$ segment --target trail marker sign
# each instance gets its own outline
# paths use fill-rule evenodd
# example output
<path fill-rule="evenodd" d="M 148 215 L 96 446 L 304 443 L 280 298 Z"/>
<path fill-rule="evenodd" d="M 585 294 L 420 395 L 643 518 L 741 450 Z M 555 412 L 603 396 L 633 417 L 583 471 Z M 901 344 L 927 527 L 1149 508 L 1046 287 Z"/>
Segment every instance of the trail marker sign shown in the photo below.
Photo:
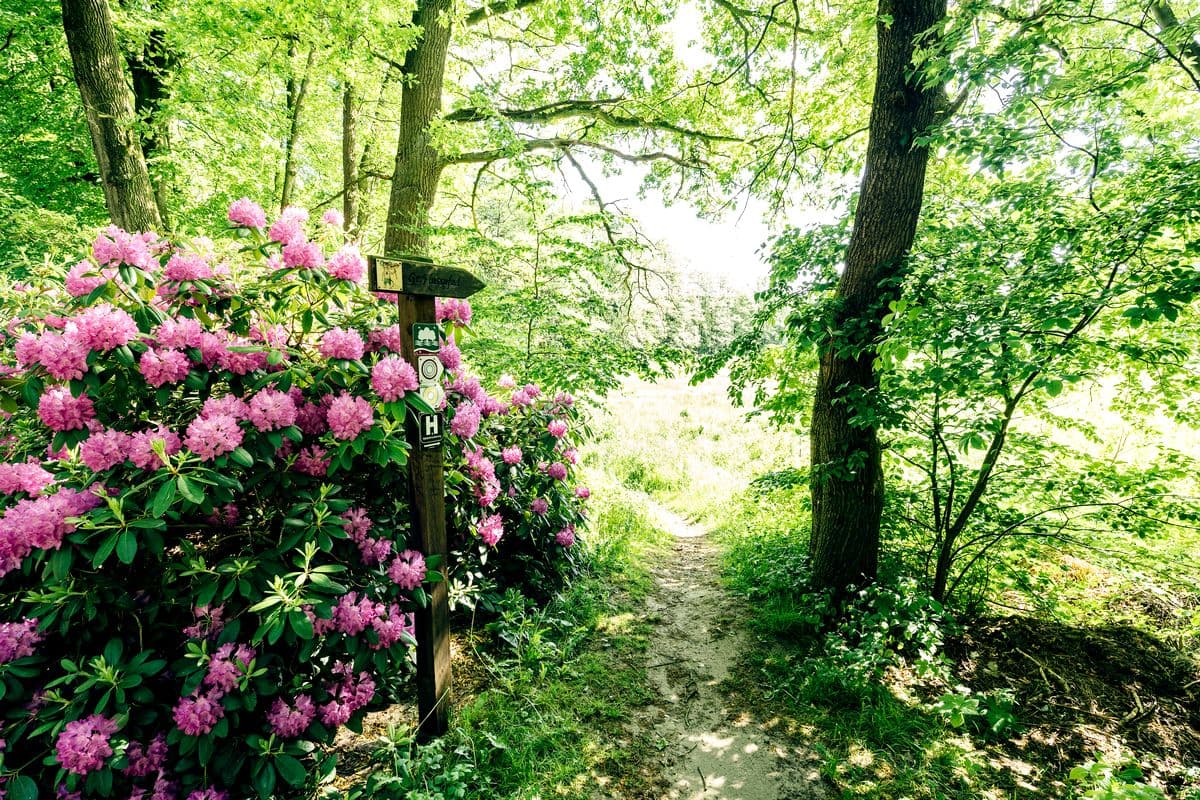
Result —
<path fill-rule="evenodd" d="M 466 298 L 484 287 L 484 283 L 465 269 L 438 265 L 426 258 L 398 254 L 387 256 L 368 256 L 369 288 L 375 292 L 395 293 L 402 348 L 401 356 L 418 369 L 421 397 L 435 410 L 446 397 L 441 382 L 443 371 L 435 353 L 440 349 L 441 327 L 436 321 L 435 297 Z M 439 560 L 438 570 L 444 571 L 449 561 L 446 520 L 443 452 L 443 417 L 435 411 L 411 413 L 406 422 L 406 437 L 412 449 L 408 465 L 412 529 L 419 539 L 416 543 L 427 558 Z M 449 606 L 446 580 L 428 584 L 428 605 L 415 611 L 415 632 L 417 644 L 418 739 L 425 740 L 443 734 L 448 729 L 451 681 Z"/>

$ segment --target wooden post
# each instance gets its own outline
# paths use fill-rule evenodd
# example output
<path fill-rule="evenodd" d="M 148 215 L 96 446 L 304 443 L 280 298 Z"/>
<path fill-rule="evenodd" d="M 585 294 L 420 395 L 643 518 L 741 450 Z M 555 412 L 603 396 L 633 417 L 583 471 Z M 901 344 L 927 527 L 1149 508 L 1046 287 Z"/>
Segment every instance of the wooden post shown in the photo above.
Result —
<path fill-rule="evenodd" d="M 369 257 L 370 288 L 374 291 L 396 292 L 402 341 L 402 356 L 414 366 L 418 366 L 418 349 L 414 340 L 414 326 L 436 323 L 434 296 L 466 297 L 483 287 L 483 283 L 465 270 L 434 265 L 420 260 Z M 428 605 L 415 613 L 419 726 L 417 738 L 423 741 L 444 734 L 448 728 L 451 684 L 452 680 L 447 582 L 441 581 L 431 586 Z M 410 478 L 410 509 L 413 528 L 418 535 L 421 550 L 426 557 L 439 557 L 444 575 L 449 566 L 444 493 L 443 452 L 441 441 L 441 413 L 436 416 L 437 437 L 420 428 L 418 419 L 410 414 L 406 423 L 407 438 L 411 447 L 408 465 Z"/>

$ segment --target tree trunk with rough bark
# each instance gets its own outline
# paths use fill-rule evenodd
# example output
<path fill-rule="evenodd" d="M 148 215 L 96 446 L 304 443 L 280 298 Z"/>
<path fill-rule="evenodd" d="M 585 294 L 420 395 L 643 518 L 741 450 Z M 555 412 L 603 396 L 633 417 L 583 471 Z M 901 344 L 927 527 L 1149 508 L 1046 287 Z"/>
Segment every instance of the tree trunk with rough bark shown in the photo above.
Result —
<path fill-rule="evenodd" d="M 399 135 L 386 224 L 384 246 L 387 253 L 424 254 L 428 244 L 429 217 L 444 162 L 430 141 L 429 125 L 441 115 L 444 72 L 451 33 L 449 22 L 452 8 L 452 0 L 420 0 L 413 22 L 422 30 L 421 38 L 405 57 Z"/>
<path fill-rule="evenodd" d="M 929 148 L 915 144 L 915 138 L 931 126 L 943 97 L 943 86 L 922 86 L 907 79 L 917 38 L 945 17 L 947 0 L 879 0 L 877 69 L 864 172 L 844 269 L 838 288 L 834 333 L 820 344 L 820 366 L 810 430 L 812 518 L 810 549 L 815 584 L 837 590 L 876 578 L 884 487 L 880 445 L 874 420 L 878 383 L 874 370 L 875 348 L 890 301 L 898 296 L 906 255 L 913 242 L 922 204 Z"/>
<path fill-rule="evenodd" d="M 131 76 L 136 111 L 142 126 L 141 144 L 148 171 L 155 162 L 155 158 L 166 153 L 169 146 L 165 125 L 160 118 L 159 111 L 168 94 L 166 78 L 175 60 L 166 43 L 166 32 L 156 27 L 149 32 L 146 43 L 140 52 L 129 56 L 127 60 Z M 160 218 L 165 228 L 170 229 L 167 182 L 161 169 L 155 169 L 156 175 L 152 182 L 155 192 L 155 199 Z"/>
<path fill-rule="evenodd" d="M 134 99 L 116 39 L 109 6 L 106 0 L 61 0 L 64 29 L 72 61 L 75 80 L 79 89 L 97 161 L 109 216 L 114 224 L 131 231 L 144 231 L 160 228 L 161 222 L 136 126 Z"/>

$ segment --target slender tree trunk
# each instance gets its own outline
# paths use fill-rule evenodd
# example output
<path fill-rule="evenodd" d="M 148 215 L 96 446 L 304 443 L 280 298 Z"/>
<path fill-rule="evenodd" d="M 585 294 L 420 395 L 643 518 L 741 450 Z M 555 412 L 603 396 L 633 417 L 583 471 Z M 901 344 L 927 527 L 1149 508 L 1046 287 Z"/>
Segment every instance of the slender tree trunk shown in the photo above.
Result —
<path fill-rule="evenodd" d="M 347 231 L 356 232 L 360 191 L 359 180 L 359 168 L 356 137 L 357 122 L 356 117 L 358 110 L 356 106 L 355 90 L 353 84 L 347 82 L 343 88 L 342 129 L 343 214 Z"/>
<path fill-rule="evenodd" d="M 308 88 L 311 70 L 315 55 L 315 45 L 309 50 L 303 75 L 297 84 L 293 78 L 288 81 L 288 109 L 290 118 L 288 135 L 285 144 L 285 154 L 280 195 L 280 210 L 290 205 L 294 190 L 297 167 L 296 153 L 301 130 L 301 115 Z M 295 51 L 294 45 L 289 51 L 289 55 L 294 55 Z"/>
<path fill-rule="evenodd" d="M 106 0 L 61 0 L 64 28 L 72 60 L 75 79 L 79 89 L 99 169 L 109 215 L 114 224 L 131 231 L 155 230 L 161 224 L 148 171 L 135 126 L 136 120 L 133 95 L 128 85 L 123 62 L 116 40 L 109 7 Z"/>
<path fill-rule="evenodd" d="M 147 42 L 140 53 L 127 57 L 132 83 L 136 112 L 142 124 L 141 146 L 148 168 L 155 163 L 155 158 L 168 150 L 169 144 L 165 126 L 159 115 L 160 108 L 167 95 L 166 76 L 174 64 L 174 58 L 165 43 L 165 31 L 157 28 L 150 31 Z M 164 226 L 169 229 L 170 225 L 167 201 L 167 183 L 161 171 L 157 171 L 156 179 L 152 181 L 155 191 L 155 200 L 159 215 Z"/>
<path fill-rule="evenodd" d="M 428 245 L 429 216 L 444 163 L 430 141 L 429 126 L 441 114 L 444 71 L 451 32 L 448 20 L 452 9 L 452 0 L 420 0 L 413 22 L 423 31 L 420 41 L 406 54 L 399 136 L 385 232 L 385 252 L 423 254 Z"/>
<path fill-rule="evenodd" d="M 906 255 L 913 242 L 922 202 L 929 148 L 915 144 L 915 137 L 932 125 L 943 91 L 943 86 L 921 86 L 905 78 L 912 62 L 916 38 L 944 18 L 947 0 L 879 0 L 877 71 L 864 172 L 845 267 L 838 286 L 835 331 L 820 347 L 820 367 L 811 422 L 812 504 L 811 556 L 815 583 L 838 590 L 876 577 L 884 490 L 880 445 L 874 420 L 878 382 L 873 367 L 875 349 L 889 301 L 898 296 Z"/>
<path fill-rule="evenodd" d="M 347 226 L 353 224 L 353 230 L 357 234 L 366 229 L 369 210 L 369 204 L 362 199 L 371 196 L 377 181 L 368 174 L 368 169 L 378 147 L 378 128 L 376 120 L 378 110 L 383 104 L 388 90 L 395 77 L 395 71 L 390 64 L 383 77 L 375 105 L 376 113 L 368 115 L 359 139 L 363 142 L 358 164 L 358 172 L 360 179 L 357 218 L 352 222 L 348 217 Z"/>

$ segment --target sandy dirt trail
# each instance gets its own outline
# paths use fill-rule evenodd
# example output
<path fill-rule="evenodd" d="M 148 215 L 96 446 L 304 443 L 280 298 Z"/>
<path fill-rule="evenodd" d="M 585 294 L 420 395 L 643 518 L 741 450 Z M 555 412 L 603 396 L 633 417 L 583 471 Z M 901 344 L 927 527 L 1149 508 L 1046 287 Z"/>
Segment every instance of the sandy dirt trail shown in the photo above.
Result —
<path fill-rule="evenodd" d="M 704 537 L 706 532 L 662 507 L 656 507 L 654 521 L 675 537 L 672 553 L 654 571 L 656 587 L 646 606 L 656 627 L 648 651 L 649 678 L 660 699 L 639 721 L 663 749 L 664 775 L 669 788 L 661 800 L 803 800 L 827 797 L 816 768 L 818 758 L 811 750 L 796 747 L 771 734 L 772 722 L 756 719 L 744 710 L 732 707 L 721 687 L 748 646 L 744 607 L 718 584 L 717 548 Z"/>

